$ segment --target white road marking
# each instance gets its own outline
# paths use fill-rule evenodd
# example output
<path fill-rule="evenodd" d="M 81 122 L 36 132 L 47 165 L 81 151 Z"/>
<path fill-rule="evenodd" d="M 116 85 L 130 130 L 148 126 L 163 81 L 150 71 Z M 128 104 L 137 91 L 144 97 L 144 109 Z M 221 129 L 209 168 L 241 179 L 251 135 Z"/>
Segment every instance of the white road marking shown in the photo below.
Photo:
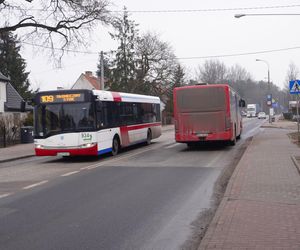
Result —
<path fill-rule="evenodd" d="M 255 130 L 263 129 L 259 127 L 261 127 L 261 125 L 260 125 L 258 126 L 257 126 L 248 131 L 244 133 L 244 137 L 246 135 L 250 136 L 251 134 L 255 132 Z M 243 137 L 243 134 L 242 135 Z"/>
<path fill-rule="evenodd" d="M 80 172 L 81 171 L 72 171 L 74 172 L 69 172 L 62 175 L 60 176 L 64 177 L 72 175 Z"/>
<path fill-rule="evenodd" d="M 3 198 L 10 196 L 12 193 L 7 193 L 0 195 L 0 199 Z"/>
<path fill-rule="evenodd" d="M 90 169 L 90 166 L 86 166 L 88 167 L 81 167 L 80 170 L 83 170 Z"/>
<path fill-rule="evenodd" d="M 94 169 L 100 167 L 102 165 L 97 165 L 95 166 L 90 166 L 86 168 L 89 170 Z"/>
<path fill-rule="evenodd" d="M 167 149 L 175 147 L 180 144 L 178 143 L 173 143 L 175 144 L 165 147 Z"/>
<path fill-rule="evenodd" d="M 152 147 L 147 147 L 147 148 L 143 150 L 139 150 L 138 152 L 134 152 L 129 154 L 126 154 L 122 156 L 117 156 L 117 157 L 112 159 L 108 159 L 100 163 L 93 164 L 85 167 L 79 168 L 82 170 L 89 170 L 94 169 L 99 167 L 104 166 L 107 164 L 110 164 L 115 162 L 120 161 L 124 159 L 132 157 L 148 151 L 151 150 L 161 147 L 161 145 L 156 145 Z"/>
<path fill-rule="evenodd" d="M 25 190 L 33 188 L 44 184 L 48 182 L 48 180 L 46 180 L 39 182 L 28 186 L 21 188 Z"/>

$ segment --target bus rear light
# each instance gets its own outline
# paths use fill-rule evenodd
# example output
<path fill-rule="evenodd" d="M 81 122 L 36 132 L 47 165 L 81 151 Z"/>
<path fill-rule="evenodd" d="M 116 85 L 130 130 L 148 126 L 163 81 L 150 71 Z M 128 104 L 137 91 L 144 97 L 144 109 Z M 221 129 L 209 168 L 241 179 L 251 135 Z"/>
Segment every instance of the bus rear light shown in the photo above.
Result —
<path fill-rule="evenodd" d="M 230 130 L 231 128 L 231 120 L 229 116 L 225 116 L 225 130 Z"/>
<path fill-rule="evenodd" d="M 178 128 L 178 122 L 176 118 L 174 121 L 175 132 L 176 131 L 180 130 Z"/>

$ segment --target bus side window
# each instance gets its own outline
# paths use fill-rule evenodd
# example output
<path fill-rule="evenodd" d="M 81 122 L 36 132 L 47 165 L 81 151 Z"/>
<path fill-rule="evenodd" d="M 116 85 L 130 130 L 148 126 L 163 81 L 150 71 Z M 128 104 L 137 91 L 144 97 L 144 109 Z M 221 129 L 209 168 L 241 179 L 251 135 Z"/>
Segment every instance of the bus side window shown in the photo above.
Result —
<path fill-rule="evenodd" d="M 102 102 L 101 109 L 97 109 L 97 129 L 100 129 L 107 128 L 109 124 L 108 121 L 108 103 L 106 102 Z"/>

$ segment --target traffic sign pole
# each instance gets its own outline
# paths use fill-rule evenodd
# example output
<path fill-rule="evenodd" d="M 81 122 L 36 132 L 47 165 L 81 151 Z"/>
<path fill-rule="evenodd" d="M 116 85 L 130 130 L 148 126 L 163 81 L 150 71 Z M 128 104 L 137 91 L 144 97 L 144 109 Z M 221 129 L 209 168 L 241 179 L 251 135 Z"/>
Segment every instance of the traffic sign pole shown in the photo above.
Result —
<path fill-rule="evenodd" d="M 299 127 L 299 94 L 297 94 L 297 121 L 298 135 L 298 142 L 300 142 Z"/>
<path fill-rule="evenodd" d="M 296 106 L 297 110 L 296 115 L 297 113 L 297 130 L 298 138 L 298 142 L 300 142 L 300 138 L 299 123 L 299 102 L 300 86 L 300 80 L 291 80 L 289 83 L 290 94 L 296 94 L 297 96 L 297 104 Z"/>

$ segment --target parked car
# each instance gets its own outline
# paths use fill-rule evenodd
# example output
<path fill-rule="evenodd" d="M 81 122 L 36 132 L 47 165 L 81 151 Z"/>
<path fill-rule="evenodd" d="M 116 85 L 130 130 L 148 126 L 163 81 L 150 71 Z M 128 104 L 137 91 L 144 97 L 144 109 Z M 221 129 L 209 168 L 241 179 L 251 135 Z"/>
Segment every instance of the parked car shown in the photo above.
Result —
<path fill-rule="evenodd" d="M 259 112 L 258 115 L 258 119 L 266 119 L 267 117 L 266 118 L 266 113 L 264 112 Z"/>
<path fill-rule="evenodd" d="M 298 115 L 293 115 L 292 117 L 292 121 L 298 121 L 298 116 L 300 121 L 300 115 L 296 116 Z"/>
<path fill-rule="evenodd" d="M 247 112 L 243 111 L 241 111 L 241 113 L 242 117 L 246 117 L 247 116 Z"/>

